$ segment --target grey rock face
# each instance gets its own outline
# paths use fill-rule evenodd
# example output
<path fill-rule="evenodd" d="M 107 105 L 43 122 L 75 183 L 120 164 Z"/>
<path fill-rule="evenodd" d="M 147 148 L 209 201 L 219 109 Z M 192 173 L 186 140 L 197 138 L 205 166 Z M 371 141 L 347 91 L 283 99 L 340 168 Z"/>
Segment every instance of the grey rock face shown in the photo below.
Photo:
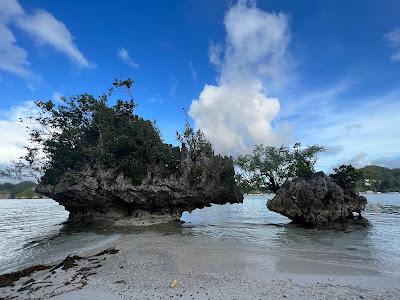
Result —
<path fill-rule="evenodd" d="M 190 211 L 208 206 L 212 203 L 221 204 L 243 202 L 243 194 L 237 191 L 234 179 L 234 170 L 232 158 L 210 155 L 203 155 L 192 160 L 188 154 L 181 159 L 181 173 L 166 178 L 160 175 L 160 171 L 155 169 L 148 173 L 146 178 L 138 185 L 133 185 L 130 178 L 125 177 L 122 173 L 116 174 L 115 170 L 106 169 L 101 166 L 93 166 L 87 165 L 79 170 L 67 171 L 55 185 L 38 184 L 37 191 L 55 200 L 65 207 L 70 213 L 69 221 L 90 220 L 120 220 L 126 218 L 144 218 L 175 219 L 179 219 L 183 211 Z"/>
<path fill-rule="evenodd" d="M 311 226 L 318 226 L 320 227 L 331 226 L 337 223 L 341 223 L 353 217 L 353 212 L 357 212 L 361 218 L 361 211 L 364 210 L 367 201 L 365 197 L 357 195 L 352 191 L 345 191 L 340 187 L 328 176 L 321 172 L 319 172 L 306 179 L 299 179 L 289 182 L 284 183 L 273 199 L 270 199 L 267 204 L 268 209 L 281 214 L 289 218 L 295 222 Z"/>

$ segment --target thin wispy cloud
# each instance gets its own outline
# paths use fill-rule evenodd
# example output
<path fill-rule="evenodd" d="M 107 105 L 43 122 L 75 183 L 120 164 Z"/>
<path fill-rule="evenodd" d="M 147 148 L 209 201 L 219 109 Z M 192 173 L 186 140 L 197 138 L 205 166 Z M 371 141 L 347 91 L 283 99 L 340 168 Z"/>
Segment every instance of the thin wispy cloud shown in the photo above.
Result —
<path fill-rule="evenodd" d="M 120 48 L 117 52 L 119 58 L 130 67 L 134 69 L 140 68 L 139 67 L 139 65 L 132 60 L 128 52 L 125 48 Z"/>
<path fill-rule="evenodd" d="M 24 11 L 24 10 L 17 0 L 2 0 L 0 3 L 0 69 L 25 78 L 30 76 L 34 76 L 29 66 L 28 52 L 17 44 L 17 40 L 14 34 L 10 29 L 10 25 L 14 25 L 26 32 L 39 46 L 48 46 L 66 56 L 76 63 L 80 67 L 93 67 L 94 65 L 89 63 L 76 44 L 72 35 L 64 23 L 59 20 L 50 13 L 40 9 L 31 14 Z"/>
<path fill-rule="evenodd" d="M 364 152 L 359 152 L 359 153 L 352 157 L 343 159 L 335 164 L 331 166 L 332 169 L 342 164 L 346 164 L 346 165 L 350 164 L 354 167 L 356 168 L 360 168 L 370 164 L 370 161 L 368 157 L 368 154 Z"/>
<path fill-rule="evenodd" d="M 176 78 L 172 78 L 172 84 L 169 90 L 168 94 L 170 99 L 174 99 L 176 96 L 177 89 L 180 83 Z"/>
<path fill-rule="evenodd" d="M 181 82 L 174 77 L 172 77 L 171 82 L 172 82 L 167 91 L 163 93 L 163 95 L 158 94 L 147 99 L 146 102 L 146 103 L 151 104 L 157 103 L 158 104 L 162 104 L 166 102 L 174 100 L 176 98 L 177 90 Z"/>
<path fill-rule="evenodd" d="M 330 119 L 329 116 L 337 102 L 344 98 L 347 92 L 359 82 L 351 77 L 347 76 L 346 78 L 340 80 L 334 84 L 323 87 L 312 88 L 305 91 L 296 91 L 285 95 L 281 110 L 277 118 L 277 122 L 293 122 L 296 124 L 302 124 L 310 122 L 315 122 L 321 119 L 325 121 Z M 346 103 L 352 103 L 350 101 Z"/>
<path fill-rule="evenodd" d="M 400 27 L 396 27 L 385 35 L 385 37 L 387 41 L 389 46 L 392 47 L 400 47 Z"/>
<path fill-rule="evenodd" d="M 27 83 L 26 85 L 29 90 L 33 92 L 34 91 L 36 90 L 35 86 L 33 84 Z"/>
<path fill-rule="evenodd" d="M 165 98 L 159 97 L 151 97 L 147 99 L 146 102 L 147 103 L 151 104 L 156 103 L 157 103 L 161 104 L 165 102 Z"/>
<path fill-rule="evenodd" d="M 359 99 L 353 98 L 346 100 L 340 93 L 335 101 L 331 101 L 324 106 L 316 109 L 312 108 L 314 116 L 306 121 L 299 119 L 292 121 L 297 124 L 295 134 L 298 137 L 306 144 L 312 144 L 316 143 L 327 147 L 340 149 L 340 151 L 322 157 L 317 165 L 326 171 L 337 165 L 343 163 L 352 163 L 359 167 L 373 163 L 373 161 L 379 158 L 388 158 L 396 156 L 400 147 L 400 139 L 394 139 L 398 134 L 398 129 L 400 125 L 400 116 L 398 112 L 400 109 L 400 90 L 394 90 L 381 97 L 375 97 Z M 300 107 L 296 114 L 300 116 L 307 114 L 311 107 Z M 343 104 L 352 101 L 361 104 L 352 108 L 341 105 L 338 99 L 340 98 Z"/>
<path fill-rule="evenodd" d="M 385 33 L 385 38 L 387 42 L 388 46 L 395 49 L 395 51 L 391 56 L 391 60 L 396 62 L 400 61 L 400 27 L 396 27 L 386 34 Z"/>
<path fill-rule="evenodd" d="M 236 5 L 232 6 L 225 15 L 224 23 L 226 32 L 226 39 L 224 45 L 212 43 L 209 50 L 209 61 L 216 65 L 219 75 L 217 85 L 205 85 L 197 100 L 193 100 L 189 112 L 190 116 L 194 119 L 196 127 L 202 129 L 213 145 L 218 153 L 235 155 L 249 150 L 256 144 L 278 144 L 283 142 L 287 135 L 279 135 L 273 129 L 272 123 L 280 110 L 279 99 L 268 97 L 265 92 L 265 80 L 272 82 L 282 82 L 289 67 L 287 55 L 290 38 L 289 17 L 283 13 L 267 12 L 256 7 L 254 2 L 239 1 Z"/>
<path fill-rule="evenodd" d="M 26 14 L 18 18 L 17 25 L 24 30 L 40 45 L 47 45 L 65 55 L 81 67 L 91 67 L 94 65 L 91 65 L 81 52 L 75 43 L 74 38 L 64 23 L 58 20 L 50 13 L 44 10 L 38 10 L 33 14 Z"/>
<path fill-rule="evenodd" d="M 400 168 L 400 156 L 394 156 L 392 157 L 381 157 L 376 159 L 372 161 L 372 164 L 386 167 L 393 168 Z"/>
<path fill-rule="evenodd" d="M 189 62 L 189 67 L 193 81 L 196 82 L 197 80 L 197 74 L 195 70 L 192 62 Z"/>

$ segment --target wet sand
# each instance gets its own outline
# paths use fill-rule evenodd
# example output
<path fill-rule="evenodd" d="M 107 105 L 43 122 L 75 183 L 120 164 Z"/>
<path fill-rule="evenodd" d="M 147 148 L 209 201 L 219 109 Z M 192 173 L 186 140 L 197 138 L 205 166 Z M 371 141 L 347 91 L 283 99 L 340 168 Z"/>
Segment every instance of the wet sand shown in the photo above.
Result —
<path fill-rule="evenodd" d="M 145 231 L 137 234 L 124 234 L 110 246 L 120 251 L 115 254 L 107 254 L 91 257 L 103 249 L 98 249 L 92 253 L 87 253 L 84 259 L 75 262 L 75 265 L 67 269 L 62 268 L 39 271 L 27 277 L 22 278 L 12 286 L 0 288 L 0 298 L 11 299 L 56 299 L 60 300 L 71 299 L 169 299 L 173 298 L 188 299 L 400 299 L 399 277 L 370 269 L 351 267 L 332 262 L 326 263 L 271 252 L 265 249 L 235 245 L 229 246 L 219 241 L 200 237 L 188 239 L 178 233 Z M 170 286 L 176 279 L 176 286 Z"/>

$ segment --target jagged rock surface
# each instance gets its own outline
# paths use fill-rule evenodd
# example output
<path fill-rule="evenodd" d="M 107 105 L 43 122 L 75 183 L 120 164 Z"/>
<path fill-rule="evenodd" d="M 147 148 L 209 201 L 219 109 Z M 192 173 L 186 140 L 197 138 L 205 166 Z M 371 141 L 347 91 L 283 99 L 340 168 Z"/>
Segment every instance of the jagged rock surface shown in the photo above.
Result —
<path fill-rule="evenodd" d="M 311 226 L 317 226 L 321 227 L 332 226 L 336 223 L 341 223 L 349 219 L 353 218 L 353 212 L 357 212 L 361 218 L 361 211 L 364 210 L 367 201 L 365 197 L 357 195 L 351 190 L 345 191 L 340 187 L 328 176 L 322 172 L 319 172 L 306 179 L 298 179 L 284 183 L 275 196 L 266 203 L 269 210 L 279 213 L 289 218 L 295 222 Z"/>
<path fill-rule="evenodd" d="M 166 178 L 160 175 L 160 170 L 155 169 L 150 172 L 140 185 L 133 185 L 131 180 L 121 173 L 116 174 L 115 170 L 103 168 L 102 166 L 93 166 L 87 165 L 79 170 L 67 171 L 56 184 L 38 184 L 37 191 L 55 200 L 65 207 L 70 212 L 69 221 L 89 220 L 119 220 L 128 218 L 133 219 L 138 218 L 142 219 L 158 217 L 163 220 L 179 219 L 183 211 L 190 211 L 208 206 L 212 203 L 221 204 L 243 202 L 243 195 L 237 189 L 234 179 L 234 170 L 232 158 L 210 155 L 203 155 L 193 160 L 188 153 L 181 160 L 182 171 L 178 174 Z"/>

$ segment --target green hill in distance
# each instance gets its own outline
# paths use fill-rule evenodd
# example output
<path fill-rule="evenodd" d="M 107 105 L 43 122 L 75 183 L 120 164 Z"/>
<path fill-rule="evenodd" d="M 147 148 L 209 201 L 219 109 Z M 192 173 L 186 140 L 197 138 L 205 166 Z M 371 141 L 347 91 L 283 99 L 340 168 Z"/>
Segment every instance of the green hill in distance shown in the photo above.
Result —
<path fill-rule="evenodd" d="M 363 181 L 359 184 L 358 189 L 361 192 L 369 191 L 378 192 L 400 192 L 400 168 L 391 169 L 389 168 L 372 165 L 358 169 L 363 174 Z"/>
<path fill-rule="evenodd" d="M 26 181 L 15 184 L 9 183 L 0 184 L 0 199 L 35 199 L 44 198 L 44 196 L 37 193 L 35 191 L 36 184 L 33 182 L 29 181 Z"/>

